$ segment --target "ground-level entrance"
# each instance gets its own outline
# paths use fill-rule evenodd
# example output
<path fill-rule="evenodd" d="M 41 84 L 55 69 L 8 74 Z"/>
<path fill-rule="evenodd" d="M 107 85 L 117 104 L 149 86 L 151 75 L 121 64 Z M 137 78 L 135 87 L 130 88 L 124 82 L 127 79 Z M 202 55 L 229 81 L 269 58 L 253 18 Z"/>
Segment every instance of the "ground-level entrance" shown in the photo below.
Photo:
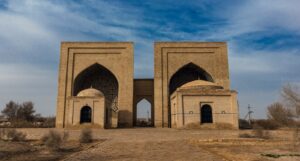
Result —
<path fill-rule="evenodd" d="M 153 83 L 153 79 L 135 79 L 134 82 L 134 97 L 133 104 L 134 102 L 133 113 L 133 122 L 135 127 L 153 127 L 154 125 L 154 100 L 153 96 L 154 90 Z"/>

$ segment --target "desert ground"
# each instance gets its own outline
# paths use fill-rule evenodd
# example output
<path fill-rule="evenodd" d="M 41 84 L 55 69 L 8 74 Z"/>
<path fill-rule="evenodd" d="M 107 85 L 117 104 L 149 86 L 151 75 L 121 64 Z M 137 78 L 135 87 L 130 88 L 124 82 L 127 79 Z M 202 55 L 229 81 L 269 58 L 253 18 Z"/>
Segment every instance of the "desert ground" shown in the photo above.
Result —
<path fill-rule="evenodd" d="M 80 144 L 78 140 L 81 130 L 71 129 L 52 129 L 62 133 L 67 130 L 69 134 L 68 141 L 64 142 L 60 151 L 51 151 L 40 143 L 39 139 L 51 129 L 40 129 L 35 128 L 31 129 L 19 129 L 17 130 L 26 133 L 28 141 L 22 142 L 0 141 L 0 160 L 24 161 L 35 160 L 54 160 L 77 161 L 81 160 L 96 161 L 113 160 L 138 161 L 145 160 L 162 161 L 169 160 L 186 161 L 190 160 L 217 161 L 227 161 L 231 160 L 242 161 L 267 161 L 271 160 L 282 161 L 293 161 L 300 160 L 300 149 L 295 139 L 293 130 L 284 130 L 268 131 L 268 138 L 256 138 L 240 137 L 246 134 L 253 134 L 253 130 L 217 130 L 183 129 L 151 128 L 116 129 L 102 130 L 94 129 L 92 132 L 94 141 L 91 143 Z"/>

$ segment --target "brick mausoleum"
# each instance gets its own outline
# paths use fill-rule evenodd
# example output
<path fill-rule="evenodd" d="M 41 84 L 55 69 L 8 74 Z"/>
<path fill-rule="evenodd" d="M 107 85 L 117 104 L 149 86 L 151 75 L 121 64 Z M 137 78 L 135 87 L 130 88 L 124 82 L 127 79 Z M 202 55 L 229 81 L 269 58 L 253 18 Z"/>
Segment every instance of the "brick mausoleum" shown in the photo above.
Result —
<path fill-rule="evenodd" d="M 224 123 L 231 124 L 234 128 L 238 128 L 238 117 L 237 92 L 230 89 L 230 84 L 228 64 L 227 46 L 225 42 L 156 42 L 154 45 L 154 79 L 134 79 L 134 55 L 132 42 L 62 42 L 61 47 L 59 74 L 56 123 L 56 127 L 62 128 L 69 127 L 83 127 L 87 125 L 93 127 L 106 128 L 129 127 L 133 127 L 137 125 L 137 103 L 144 99 L 150 102 L 151 106 L 151 125 L 157 127 L 166 127 L 179 128 L 191 124 L 196 124 L 200 126 L 204 124 L 212 124 Z"/>

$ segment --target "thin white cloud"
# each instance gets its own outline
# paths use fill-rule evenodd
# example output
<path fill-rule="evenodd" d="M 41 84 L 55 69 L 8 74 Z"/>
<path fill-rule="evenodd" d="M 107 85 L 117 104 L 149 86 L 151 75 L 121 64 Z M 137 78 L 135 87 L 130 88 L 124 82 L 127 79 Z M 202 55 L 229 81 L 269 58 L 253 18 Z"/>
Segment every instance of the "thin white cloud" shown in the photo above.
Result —
<path fill-rule="evenodd" d="M 0 85 L 4 87 L 9 85 L 16 86 L 22 84 L 29 84 L 34 83 L 34 85 L 44 84 L 45 81 L 45 83 L 49 83 L 49 77 L 53 77 L 55 72 L 46 68 L 38 68 L 35 66 L 28 64 L 6 64 L 2 63 L 1 65 L 0 63 L 0 71 L 1 75 L 0 80 Z"/>
<path fill-rule="evenodd" d="M 6 12 L 0 12 L 0 18 L 4 23 L 0 23 L 0 33 L 1 31 L 0 39 L 1 43 L 0 46 L 1 50 L 1 54 L 6 56 L 4 60 L 7 58 L 15 59 L 22 58 L 28 56 L 33 57 L 39 55 L 40 57 L 44 53 L 35 52 L 37 47 L 43 44 L 44 50 L 49 50 L 52 46 L 51 42 L 54 40 L 57 40 L 50 31 L 46 29 L 38 23 L 31 19 L 17 14 Z M 49 44 L 49 46 L 47 45 L 45 44 Z"/>
<path fill-rule="evenodd" d="M 252 0 L 248 1 L 244 1 L 236 5 L 230 5 L 226 8 L 222 10 L 218 10 L 214 13 L 218 16 L 226 20 L 226 24 L 218 29 L 215 33 L 213 33 L 208 37 L 212 38 L 230 39 L 234 37 L 249 33 L 272 30 L 275 29 L 282 29 L 292 31 L 296 33 L 296 34 L 300 34 L 300 20 L 298 17 L 300 13 L 298 6 L 300 6 L 300 1 L 296 0 L 284 1 L 286 0 L 276 0 L 278 1 L 270 0 Z"/>
<path fill-rule="evenodd" d="M 245 50 L 244 53 L 238 53 L 238 51 L 232 52 L 232 54 L 230 54 L 230 60 L 231 70 L 234 74 L 247 73 L 251 72 L 252 73 L 264 73 L 269 74 L 276 73 L 281 74 L 279 73 L 287 72 L 291 69 L 300 68 L 300 65 L 298 61 L 300 59 L 300 55 L 297 54 L 299 53 L 295 53 L 288 51 L 266 51 L 254 50 L 250 51 Z"/>

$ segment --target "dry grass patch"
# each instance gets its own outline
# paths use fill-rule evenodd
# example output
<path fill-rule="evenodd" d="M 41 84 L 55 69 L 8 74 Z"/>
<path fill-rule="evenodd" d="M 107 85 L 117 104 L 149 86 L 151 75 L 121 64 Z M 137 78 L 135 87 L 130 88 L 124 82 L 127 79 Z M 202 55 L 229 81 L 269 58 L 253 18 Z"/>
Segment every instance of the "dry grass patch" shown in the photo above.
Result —
<path fill-rule="evenodd" d="M 257 129 L 253 129 L 251 133 L 247 133 L 239 134 L 239 137 L 242 138 L 252 138 L 267 139 L 271 139 L 271 136 L 269 131 L 265 130 L 264 130 L 261 128 L 255 128 Z"/>
<path fill-rule="evenodd" d="M 56 131 L 52 130 L 50 130 L 48 134 L 44 135 L 41 139 L 41 140 L 43 143 L 45 145 L 52 150 L 59 150 L 63 140 L 61 135 Z"/>
<path fill-rule="evenodd" d="M 216 129 L 216 130 L 220 129 L 227 130 L 232 130 L 234 129 L 232 125 L 228 123 L 214 123 L 208 124 L 210 123 L 206 124 L 192 123 L 190 123 L 186 125 L 181 129 L 196 129 L 211 130 Z"/>
<path fill-rule="evenodd" d="M 26 134 L 22 133 L 24 132 L 17 131 L 17 130 L 13 128 L 14 129 L 1 129 L 0 134 L 0 138 L 1 140 L 16 141 L 25 141 L 26 139 Z"/>
<path fill-rule="evenodd" d="M 92 133 L 91 129 L 84 129 L 81 131 L 80 138 L 80 143 L 91 143 L 93 139 L 92 134 Z"/>

